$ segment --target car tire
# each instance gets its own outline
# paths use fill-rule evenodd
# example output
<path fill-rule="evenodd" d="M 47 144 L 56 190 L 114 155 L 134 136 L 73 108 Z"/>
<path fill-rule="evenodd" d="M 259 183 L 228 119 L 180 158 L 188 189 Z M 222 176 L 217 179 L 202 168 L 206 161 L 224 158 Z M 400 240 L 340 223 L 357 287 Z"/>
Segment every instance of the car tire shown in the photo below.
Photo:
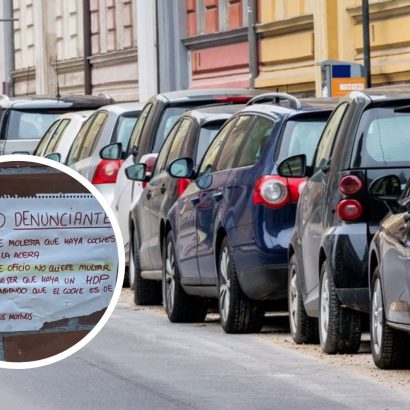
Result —
<path fill-rule="evenodd" d="M 409 336 L 404 332 L 394 329 L 387 325 L 386 321 L 381 281 L 379 269 L 376 268 L 372 282 L 371 289 L 371 298 L 370 329 L 372 357 L 376 366 L 382 369 L 392 369 L 408 367 L 409 363 L 409 356 L 407 352 L 409 341 Z"/>
<path fill-rule="evenodd" d="M 184 290 L 181 284 L 181 278 L 178 266 L 175 249 L 175 242 L 171 230 L 166 237 L 163 249 L 163 262 L 162 285 L 163 303 L 167 316 L 171 322 L 178 323 L 203 322 L 207 314 L 208 308 L 208 303 L 207 299 L 188 295 Z"/>
<path fill-rule="evenodd" d="M 318 343 L 318 322 L 317 318 L 313 318 L 308 316 L 305 309 L 302 296 L 302 290 L 299 276 L 300 272 L 298 267 L 296 255 L 292 255 L 289 263 L 288 286 L 288 305 L 290 330 L 292 338 L 296 344 Z"/>
<path fill-rule="evenodd" d="M 237 273 L 232 250 L 229 244 L 226 236 L 220 245 L 218 263 L 218 302 L 222 328 L 227 333 L 245 333 L 258 332 L 262 328 L 264 313 L 261 303 L 251 300 L 243 293 L 238 280 Z"/>
<path fill-rule="evenodd" d="M 355 353 L 360 349 L 361 335 L 361 314 L 341 306 L 341 303 L 336 293 L 335 287 L 328 262 L 324 261 L 321 270 L 321 276 L 319 294 L 319 338 L 321 347 L 324 352 L 330 354 L 343 353 Z"/>
<path fill-rule="evenodd" d="M 157 281 L 149 280 L 142 278 L 141 273 L 139 254 L 139 245 L 137 233 L 134 229 L 133 236 L 132 245 L 133 249 L 134 279 L 134 304 L 143 306 L 150 305 L 157 305 L 161 304 L 161 282 Z"/>

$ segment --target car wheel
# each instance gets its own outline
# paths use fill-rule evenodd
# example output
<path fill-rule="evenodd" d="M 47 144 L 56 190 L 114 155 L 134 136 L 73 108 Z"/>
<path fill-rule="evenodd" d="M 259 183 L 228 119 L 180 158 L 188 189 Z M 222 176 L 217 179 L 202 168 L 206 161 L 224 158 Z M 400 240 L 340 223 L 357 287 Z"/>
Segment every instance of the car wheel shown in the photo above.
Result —
<path fill-rule="evenodd" d="M 187 294 L 182 287 L 180 274 L 177 261 L 175 249 L 175 243 L 172 232 L 168 232 L 163 250 L 163 271 L 162 282 L 163 304 L 168 317 L 171 322 L 179 323 L 194 322 L 200 322 L 204 321 L 207 314 L 208 306 L 207 299 L 193 296 Z"/>
<path fill-rule="evenodd" d="M 161 304 L 161 282 L 157 281 L 142 279 L 141 272 L 139 254 L 139 243 L 137 234 L 134 229 L 133 236 L 132 246 L 133 250 L 132 253 L 133 259 L 132 263 L 130 259 L 130 268 L 133 264 L 134 274 L 134 301 L 136 305 L 156 305 Z M 130 270 L 130 277 L 131 275 L 131 268 Z M 131 285 L 131 278 L 130 283 Z"/>
<path fill-rule="evenodd" d="M 135 274 L 136 276 L 135 266 L 134 245 L 134 239 L 132 239 L 129 248 L 129 254 L 128 275 L 128 283 L 131 290 L 135 290 Z"/>
<path fill-rule="evenodd" d="M 322 264 L 321 273 L 319 303 L 320 304 L 319 315 L 319 336 L 321 347 L 324 352 L 329 354 L 344 353 L 355 353 L 359 350 L 361 338 L 361 314 L 342 307 L 339 299 L 336 293 L 335 287 L 328 263 L 326 261 Z"/>
<path fill-rule="evenodd" d="M 218 266 L 218 282 L 219 310 L 221 321 L 221 325 L 226 333 L 244 333 L 257 332 L 261 329 L 263 320 L 264 312 L 260 303 L 250 300 L 243 292 L 240 287 L 238 279 L 232 251 L 229 245 L 226 236 L 222 242 L 220 248 Z"/>
<path fill-rule="evenodd" d="M 371 347 L 373 359 L 376 366 L 382 369 L 391 369 L 403 367 L 408 367 L 408 356 L 406 351 L 409 340 L 408 335 L 403 332 L 392 328 L 387 325 L 385 315 L 382 288 L 379 270 L 377 267 L 372 283 L 371 294 L 370 334 L 371 338 Z"/>
<path fill-rule="evenodd" d="M 303 302 L 299 275 L 299 271 L 297 263 L 297 259 L 295 255 L 293 255 L 290 260 L 289 264 L 288 287 L 288 301 L 289 319 L 291 335 L 296 344 L 313 343 L 318 343 L 318 322 L 316 318 L 309 317 L 306 312 Z"/>

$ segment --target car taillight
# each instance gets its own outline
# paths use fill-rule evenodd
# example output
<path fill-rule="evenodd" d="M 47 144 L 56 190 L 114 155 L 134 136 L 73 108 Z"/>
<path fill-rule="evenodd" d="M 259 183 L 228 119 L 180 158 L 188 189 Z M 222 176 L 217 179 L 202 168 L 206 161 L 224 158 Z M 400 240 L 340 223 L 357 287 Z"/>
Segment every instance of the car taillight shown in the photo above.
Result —
<path fill-rule="evenodd" d="M 146 174 L 151 175 L 154 170 L 156 162 L 157 157 L 156 155 L 154 156 L 147 156 L 147 157 L 144 162 L 146 165 Z M 148 182 L 143 181 L 142 184 L 142 188 L 144 189 L 148 184 Z"/>
<path fill-rule="evenodd" d="M 96 169 L 92 180 L 92 184 L 96 185 L 97 184 L 104 184 L 115 183 L 118 175 L 118 172 L 124 160 L 110 160 L 102 159 L 98 164 Z"/>
<path fill-rule="evenodd" d="M 180 178 L 177 183 L 177 192 L 178 198 L 181 196 L 188 186 L 190 182 L 190 179 Z"/>
<path fill-rule="evenodd" d="M 299 198 L 301 190 L 305 184 L 306 178 L 286 178 L 278 176 L 263 176 L 257 180 L 254 188 L 253 197 L 253 204 L 261 204 L 273 208 L 281 208 L 289 202 L 297 202 Z"/>
<path fill-rule="evenodd" d="M 346 221 L 353 221 L 358 219 L 361 217 L 363 210 L 362 206 L 360 202 L 354 199 L 344 199 L 338 203 L 336 211 L 338 216 L 342 219 Z"/>
<path fill-rule="evenodd" d="M 339 184 L 339 191 L 344 195 L 351 195 L 355 194 L 360 191 L 363 186 L 363 183 L 361 179 L 354 175 L 347 175 L 342 178 Z"/>

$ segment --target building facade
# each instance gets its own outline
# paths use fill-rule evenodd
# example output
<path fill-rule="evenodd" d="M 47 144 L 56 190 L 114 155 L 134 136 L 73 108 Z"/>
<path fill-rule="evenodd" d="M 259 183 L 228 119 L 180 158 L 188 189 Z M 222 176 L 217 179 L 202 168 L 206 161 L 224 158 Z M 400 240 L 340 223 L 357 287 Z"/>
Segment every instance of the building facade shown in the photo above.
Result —
<path fill-rule="evenodd" d="M 93 94 L 106 93 L 117 101 L 134 101 L 139 99 L 138 86 L 138 69 L 135 0 L 13 0 L 13 10 L 16 21 L 14 25 L 14 69 L 13 74 L 14 94 L 18 96 L 34 94 L 43 95 L 57 95 L 57 73 L 60 94 L 92 92 Z"/>

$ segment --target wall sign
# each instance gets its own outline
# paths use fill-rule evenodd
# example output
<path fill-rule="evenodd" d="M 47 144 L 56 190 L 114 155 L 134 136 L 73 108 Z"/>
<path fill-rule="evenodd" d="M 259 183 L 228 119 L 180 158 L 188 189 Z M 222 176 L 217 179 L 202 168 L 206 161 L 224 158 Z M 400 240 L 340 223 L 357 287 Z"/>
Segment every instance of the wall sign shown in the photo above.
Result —
<path fill-rule="evenodd" d="M 110 302 L 115 286 L 118 267 L 118 252 L 114 233 L 109 220 L 103 209 L 93 195 L 85 194 L 39 194 L 34 197 L 0 197 L 0 332 L 13 332 L 39 330 L 47 323 L 64 319 L 88 315 L 106 308 Z"/>

